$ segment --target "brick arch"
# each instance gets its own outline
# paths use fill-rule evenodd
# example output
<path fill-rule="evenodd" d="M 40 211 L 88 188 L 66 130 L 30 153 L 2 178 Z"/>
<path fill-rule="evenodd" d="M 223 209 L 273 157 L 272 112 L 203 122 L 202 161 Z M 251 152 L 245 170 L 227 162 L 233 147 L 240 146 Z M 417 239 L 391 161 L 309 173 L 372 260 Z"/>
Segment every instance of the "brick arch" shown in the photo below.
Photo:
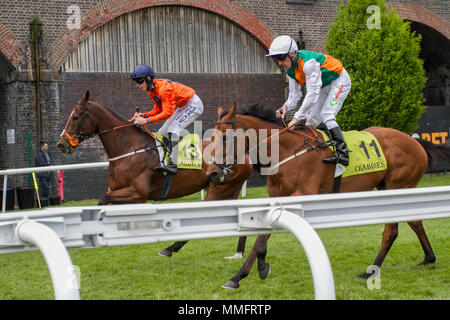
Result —
<path fill-rule="evenodd" d="M 75 30 L 66 29 L 55 41 L 50 50 L 48 59 L 49 67 L 54 70 L 58 70 L 63 63 L 66 56 L 73 51 L 80 42 L 92 32 L 98 28 L 119 16 L 128 13 L 141 9 L 154 6 L 177 5 L 196 7 L 202 9 L 218 14 L 239 25 L 251 34 L 264 46 L 268 48 L 274 37 L 274 33 L 260 20 L 241 6 L 229 0 L 211 0 L 207 1 L 197 0 L 130 0 L 126 1 L 120 0 L 106 0 L 86 13 L 82 18 L 81 25 L 81 29 Z"/>
<path fill-rule="evenodd" d="M 13 67 L 17 69 L 24 65 L 26 60 L 24 53 L 25 51 L 21 44 L 17 41 L 13 34 L 3 25 L 0 24 L 0 52 L 3 54 Z"/>
<path fill-rule="evenodd" d="M 432 28 L 444 35 L 448 39 L 450 39 L 450 22 L 445 19 L 434 12 L 424 8 L 407 3 L 389 2 L 387 4 L 389 9 L 395 9 L 401 18 L 412 21 L 418 22 L 427 25 Z"/>
<path fill-rule="evenodd" d="M 432 28 L 444 35 L 448 39 L 450 39 L 450 22 L 440 16 L 436 13 L 425 8 L 412 5 L 408 3 L 387 2 L 388 10 L 395 9 L 400 17 L 406 20 L 418 22 L 427 25 Z M 314 49 L 317 51 L 324 52 L 326 51 L 325 47 L 327 40 L 327 34 Z"/>

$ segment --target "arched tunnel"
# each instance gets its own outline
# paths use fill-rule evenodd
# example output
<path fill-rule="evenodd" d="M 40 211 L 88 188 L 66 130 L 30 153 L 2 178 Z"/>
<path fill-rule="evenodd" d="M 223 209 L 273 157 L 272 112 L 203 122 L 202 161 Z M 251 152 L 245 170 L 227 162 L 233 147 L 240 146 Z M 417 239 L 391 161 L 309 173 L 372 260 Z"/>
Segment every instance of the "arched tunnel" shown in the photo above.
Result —
<path fill-rule="evenodd" d="M 432 28 L 424 24 L 417 22 L 411 22 L 411 30 L 414 31 L 422 36 L 421 49 L 420 57 L 424 62 L 424 66 L 428 79 L 424 93 L 426 106 L 446 106 L 450 109 L 450 40 L 445 37 L 444 35 Z"/>
<path fill-rule="evenodd" d="M 428 79 L 424 91 L 426 109 L 418 122 L 419 127 L 416 133 L 422 138 L 436 144 L 445 143 L 450 137 L 450 40 L 438 31 L 427 25 L 417 22 L 411 22 L 411 30 L 422 36 L 420 57 L 424 62 L 424 68 Z M 447 172 L 450 168 L 450 163 L 442 160 L 439 165 L 433 169 L 429 168 L 430 172 L 437 171 L 442 171 Z"/>

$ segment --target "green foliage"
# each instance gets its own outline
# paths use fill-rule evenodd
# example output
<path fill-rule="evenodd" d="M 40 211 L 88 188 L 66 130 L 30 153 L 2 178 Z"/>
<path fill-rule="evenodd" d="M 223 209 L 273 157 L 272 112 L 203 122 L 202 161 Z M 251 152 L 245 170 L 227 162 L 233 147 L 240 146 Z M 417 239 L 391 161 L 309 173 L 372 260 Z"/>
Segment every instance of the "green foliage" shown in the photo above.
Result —
<path fill-rule="evenodd" d="M 391 127 L 410 134 L 417 128 L 417 121 L 425 110 L 423 91 L 427 79 L 423 67 L 423 61 L 419 58 L 421 37 L 410 31 L 410 24 L 399 17 L 395 11 L 387 12 L 387 7 L 384 0 L 349 0 L 345 6 L 341 3 L 335 22 L 331 25 L 328 36 L 327 50 L 330 55 L 340 59 L 352 80 L 352 89 L 339 114 L 337 119 L 344 130 L 355 129 L 359 130 L 373 126 Z M 373 28 L 373 18 L 376 12 L 366 10 L 371 6 L 379 6 L 379 28 Z"/>
<path fill-rule="evenodd" d="M 38 15 L 37 15 L 33 17 L 31 22 L 30 23 L 30 39 L 32 43 L 34 43 L 36 39 L 36 35 L 37 37 L 37 41 L 39 42 L 42 40 L 43 36 L 43 29 L 42 24 Z"/>

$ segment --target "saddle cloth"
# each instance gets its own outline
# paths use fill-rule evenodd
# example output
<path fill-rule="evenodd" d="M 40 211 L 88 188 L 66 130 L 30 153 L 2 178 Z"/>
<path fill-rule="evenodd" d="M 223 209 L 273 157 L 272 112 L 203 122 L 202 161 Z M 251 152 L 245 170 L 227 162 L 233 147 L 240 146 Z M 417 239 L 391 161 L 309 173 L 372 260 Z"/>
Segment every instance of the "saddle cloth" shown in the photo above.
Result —
<path fill-rule="evenodd" d="M 200 137 L 196 134 L 189 134 L 182 139 L 174 148 L 173 154 L 177 156 L 177 168 L 182 169 L 202 169 L 202 154 L 200 144 Z M 169 156 L 163 138 L 163 136 L 159 134 L 155 134 L 157 139 L 156 144 L 159 154 L 161 163 L 168 164 Z"/>
<path fill-rule="evenodd" d="M 349 150 L 349 164 L 344 172 L 342 176 L 344 178 L 350 176 L 386 170 L 387 168 L 387 164 L 386 159 L 377 139 L 369 132 L 352 130 L 352 131 L 343 132 L 345 141 Z M 329 140 L 328 136 L 323 131 L 316 130 L 321 133 L 325 141 Z M 330 148 L 334 151 L 334 147 Z"/>

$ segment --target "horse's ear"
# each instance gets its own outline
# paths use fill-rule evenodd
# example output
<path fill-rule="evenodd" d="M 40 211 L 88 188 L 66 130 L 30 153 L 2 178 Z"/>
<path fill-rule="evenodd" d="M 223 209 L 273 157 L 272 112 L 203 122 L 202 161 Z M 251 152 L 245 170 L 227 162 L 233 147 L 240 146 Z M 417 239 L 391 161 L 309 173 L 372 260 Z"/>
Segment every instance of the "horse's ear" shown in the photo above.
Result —
<path fill-rule="evenodd" d="M 228 114 L 230 117 L 234 117 L 235 112 L 236 110 L 237 104 L 238 103 L 234 102 L 233 106 L 228 113 Z"/>
<path fill-rule="evenodd" d="M 223 112 L 223 108 L 222 107 L 218 107 L 217 111 L 218 121 L 220 120 L 220 117 Z"/>
<path fill-rule="evenodd" d="M 89 98 L 89 91 L 88 89 L 82 98 L 79 103 L 80 106 L 85 107 L 87 102 L 88 102 Z"/>

